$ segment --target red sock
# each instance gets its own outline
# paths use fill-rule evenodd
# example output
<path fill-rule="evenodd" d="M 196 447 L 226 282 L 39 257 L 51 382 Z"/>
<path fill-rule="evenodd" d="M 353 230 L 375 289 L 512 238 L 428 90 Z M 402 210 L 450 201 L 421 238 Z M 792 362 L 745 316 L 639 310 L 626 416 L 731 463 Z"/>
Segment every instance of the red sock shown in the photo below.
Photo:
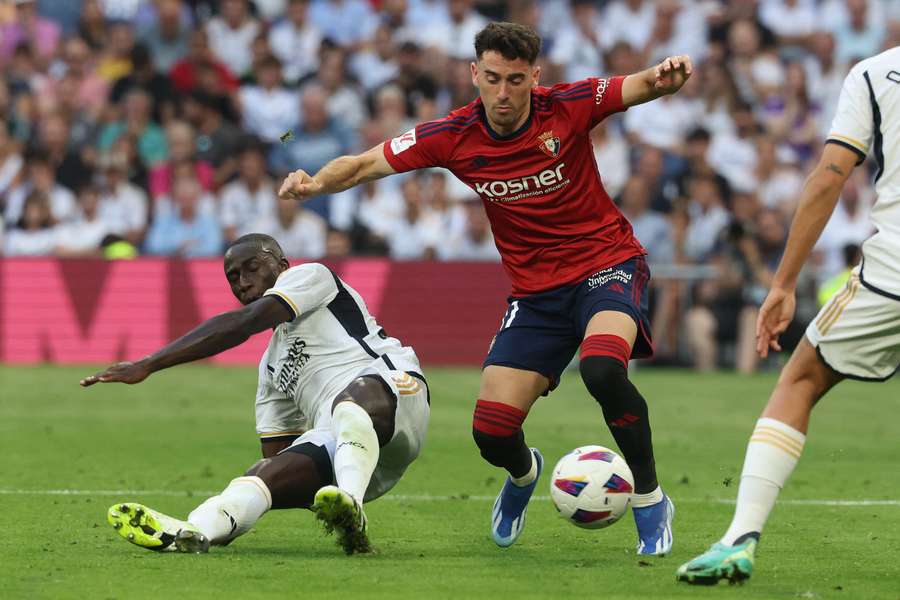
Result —
<path fill-rule="evenodd" d="M 584 339 L 581 346 L 580 357 L 582 360 L 590 356 L 607 356 L 618 360 L 627 367 L 631 354 L 631 347 L 626 340 L 616 335 L 608 334 L 595 334 Z"/>
<path fill-rule="evenodd" d="M 476 405 L 473 420 L 473 426 L 476 430 L 492 436 L 505 437 L 513 435 L 520 430 L 522 424 L 526 417 L 526 413 L 515 407 L 506 404 L 478 399 Z"/>

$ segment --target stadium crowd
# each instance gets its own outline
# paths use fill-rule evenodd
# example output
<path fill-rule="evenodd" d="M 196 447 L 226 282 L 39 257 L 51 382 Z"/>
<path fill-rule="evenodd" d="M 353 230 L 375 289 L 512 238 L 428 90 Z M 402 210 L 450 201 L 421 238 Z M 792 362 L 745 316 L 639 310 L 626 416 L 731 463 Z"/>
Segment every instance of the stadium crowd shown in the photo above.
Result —
<path fill-rule="evenodd" d="M 631 222 L 653 265 L 668 266 L 655 278 L 654 325 L 658 357 L 688 356 L 698 368 L 710 369 L 724 360 L 747 372 L 756 368 L 752 342 L 756 310 L 782 251 L 799 192 L 830 125 L 844 76 L 856 61 L 900 43 L 900 0 L 110 0 L 1 0 L 0 7 L 0 247 L 5 256 L 214 256 L 238 235 L 254 230 L 276 236 L 289 256 L 312 258 L 381 254 L 399 260 L 499 260 L 479 199 L 448 172 L 435 170 L 382 180 L 301 206 L 277 199 L 275 192 L 285 174 L 300 167 L 312 173 L 338 155 L 363 150 L 474 99 L 469 70 L 474 35 L 490 20 L 511 20 L 531 25 L 543 36 L 542 83 L 546 85 L 595 75 L 635 73 L 671 54 L 691 54 L 697 71 L 682 91 L 609 118 L 591 133 L 603 182 Z M 831 286 L 856 258 L 859 243 L 871 233 L 867 215 L 873 199 L 868 165 L 855 171 L 820 242 L 799 314 L 814 315 L 818 288 Z"/>

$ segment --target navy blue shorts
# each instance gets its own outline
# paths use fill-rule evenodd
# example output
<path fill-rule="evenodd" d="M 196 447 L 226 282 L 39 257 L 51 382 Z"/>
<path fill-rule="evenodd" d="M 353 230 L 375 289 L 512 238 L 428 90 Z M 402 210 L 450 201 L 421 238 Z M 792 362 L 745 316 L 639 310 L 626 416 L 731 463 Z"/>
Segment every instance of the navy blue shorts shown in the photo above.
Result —
<path fill-rule="evenodd" d="M 570 362 L 582 341 L 590 319 L 600 311 L 616 311 L 629 314 L 637 325 L 637 335 L 630 358 L 644 358 L 652 356 L 653 349 L 648 316 L 648 291 L 649 269 L 643 256 L 638 256 L 612 267 L 600 271 L 577 283 L 523 297 L 509 297 L 508 306 L 483 366 L 498 365 L 538 372 L 550 380 L 552 390 L 558 384 L 560 375 Z"/>

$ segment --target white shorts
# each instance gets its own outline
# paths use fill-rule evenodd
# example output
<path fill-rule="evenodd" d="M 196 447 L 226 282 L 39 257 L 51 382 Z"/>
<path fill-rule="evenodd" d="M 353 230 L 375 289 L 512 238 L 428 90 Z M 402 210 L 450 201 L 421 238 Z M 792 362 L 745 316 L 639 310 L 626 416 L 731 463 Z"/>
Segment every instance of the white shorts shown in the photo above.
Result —
<path fill-rule="evenodd" d="M 858 266 L 852 273 L 846 285 L 827 302 L 806 329 L 806 336 L 825 364 L 838 373 L 849 378 L 874 381 L 882 381 L 891 377 L 900 367 L 900 301 L 885 296 L 869 289 L 860 279 Z"/>
<path fill-rule="evenodd" d="M 367 502 L 382 496 L 394 487 L 410 464 L 416 459 L 424 445 L 430 413 L 428 390 L 424 381 L 403 371 L 382 369 L 370 365 L 356 376 L 375 375 L 381 378 L 391 389 L 397 400 L 393 435 L 390 441 L 380 449 L 379 459 L 363 500 Z M 328 403 L 320 409 L 313 428 L 305 432 L 292 443 L 292 447 L 307 443 L 311 443 L 326 450 L 333 469 L 333 465 L 336 442 L 331 425 L 332 404 Z"/>

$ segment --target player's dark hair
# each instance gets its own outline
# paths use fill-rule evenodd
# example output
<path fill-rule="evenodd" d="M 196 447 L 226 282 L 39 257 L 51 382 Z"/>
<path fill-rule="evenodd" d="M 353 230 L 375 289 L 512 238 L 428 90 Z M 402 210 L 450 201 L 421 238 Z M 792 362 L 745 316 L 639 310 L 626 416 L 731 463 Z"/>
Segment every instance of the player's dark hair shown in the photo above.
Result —
<path fill-rule="evenodd" d="M 491 22 L 475 36 L 475 50 L 477 59 L 481 59 L 484 52 L 489 51 L 495 51 L 501 54 L 505 59 L 510 60 L 524 59 L 530 64 L 534 64 L 541 50 L 541 39 L 535 31 L 529 27 L 520 24 L 507 22 Z"/>
<path fill-rule="evenodd" d="M 286 260 L 284 253 L 276 239 L 266 234 L 258 233 L 251 233 L 240 236 L 228 245 L 226 252 L 233 247 L 243 244 L 252 244 L 256 246 L 259 252 L 263 252 L 271 254 L 277 260 Z"/>

